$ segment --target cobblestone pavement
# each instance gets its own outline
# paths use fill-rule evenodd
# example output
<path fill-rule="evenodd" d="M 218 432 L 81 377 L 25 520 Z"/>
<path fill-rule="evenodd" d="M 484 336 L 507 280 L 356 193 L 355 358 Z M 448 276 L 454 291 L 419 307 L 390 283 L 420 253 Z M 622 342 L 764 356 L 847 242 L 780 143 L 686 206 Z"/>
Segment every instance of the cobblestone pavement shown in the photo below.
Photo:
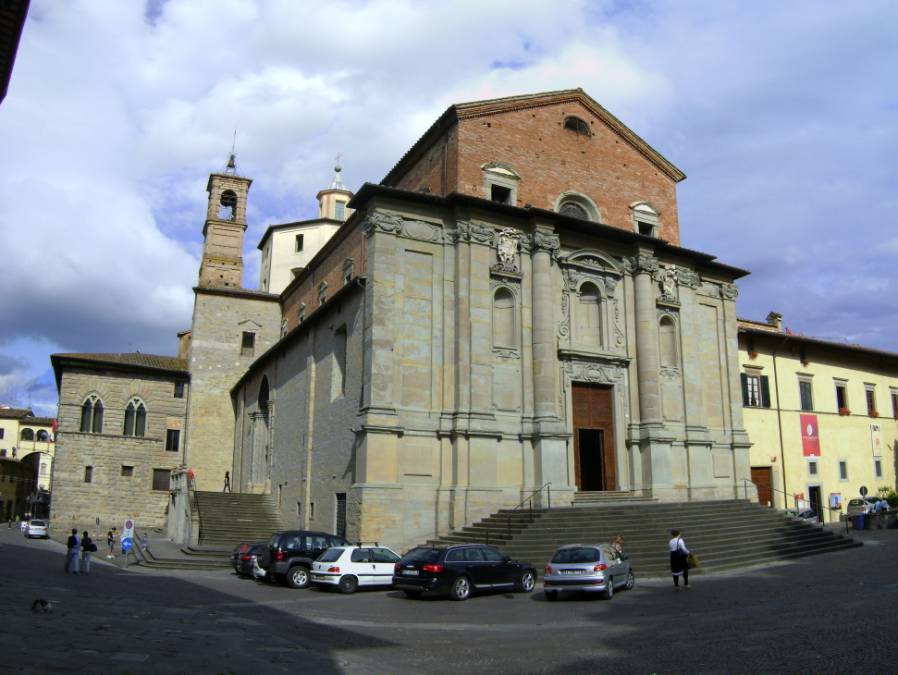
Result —
<path fill-rule="evenodd" d="M 617 593 L 613 600 L 570 598 L 547 604 L 541 593 L 476 596 L 464 603 L 436 599 L 410 600 L 393 591 L 362 591 L 350 596 L 312 590 L 297 591 L 241 579 L 228 572 L 162 572 L 139 569 L 122 570 L 98 558 L 90 576 L 63 574 L 64 547 L 56 541 L 25 541 L 19 532 L 0 529 L 0 602 L 4 617 L 0 643 L 0 672 L 167 673 L 626 673 L 891 673 L 898 663 L 895 632 L 898 625 L 898 530 L 860 531 L 865 547 L 743 572 L 694 577 L 692 590 L 675 592 L 669 581 L 640 581 L 634 591 Z M 52 601 L 51 613 L 32 613 L 31 604 L 38 597 Z"/>

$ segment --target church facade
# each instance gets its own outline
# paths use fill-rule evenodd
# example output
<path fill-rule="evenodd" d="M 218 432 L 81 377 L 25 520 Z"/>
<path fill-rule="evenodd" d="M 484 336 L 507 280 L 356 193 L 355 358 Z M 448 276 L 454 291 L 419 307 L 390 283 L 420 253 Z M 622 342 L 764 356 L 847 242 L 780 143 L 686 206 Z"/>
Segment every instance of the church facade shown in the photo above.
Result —
<path fill-rule="evenodd" d="M 468 524 L 502 507 L 513 507 L 530 494 L 562 504 L 581 491 L 622 491 L 675 501 L 740 497 L 750 476 L 749 443 L 742 424 L 734 282 L 746 272 L 717 262 L 712 256 L 680 247 L 675 190 L 682 173 L 579 89 L 452 106 L 378 184 L 365 184 L 348 204 L 354 213 L 279 297 L 285 336 L 255 361 L 232 389 L 236 419 L 232 476 L 242 491 L 271 490 L 288 525 L 335 531 L 355 539 L 382 541 L 403 548 Z"/>

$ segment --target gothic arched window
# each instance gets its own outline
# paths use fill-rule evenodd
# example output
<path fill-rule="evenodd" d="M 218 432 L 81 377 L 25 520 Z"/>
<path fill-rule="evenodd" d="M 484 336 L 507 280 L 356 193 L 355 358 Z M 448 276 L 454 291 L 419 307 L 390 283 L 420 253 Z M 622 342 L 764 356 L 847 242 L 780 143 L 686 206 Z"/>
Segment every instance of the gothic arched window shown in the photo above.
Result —
<path fill-rule="evenodd" d="M 602 345 L 601 330 L 601 296 L 597 286 L 591 282 L 585 282 L 579 290 L 576 315 L 577 321 L 577 328 L 576 341 L 582 344 L 597 347 Z"/>
<path fill-rule="evenodd" d="M 144 437 L 146 429 L 146 407 L 140 399 L 135 397 L 128 404 L 125 410 L 124 429 L 123 434 L 127 436 Z"/>
<path fill-rule="evenodd" d="M 102 433 L 104 407 L 101 399 L 97 396 L 92 394 L 86 398 L 82 405 L 80 431 L 86 433 Z"/>

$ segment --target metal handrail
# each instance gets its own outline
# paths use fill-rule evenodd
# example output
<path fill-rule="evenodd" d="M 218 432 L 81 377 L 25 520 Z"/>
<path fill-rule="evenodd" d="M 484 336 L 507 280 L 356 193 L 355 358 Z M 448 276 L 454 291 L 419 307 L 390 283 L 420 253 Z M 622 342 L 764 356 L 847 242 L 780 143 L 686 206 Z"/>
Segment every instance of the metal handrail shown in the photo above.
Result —
<path fill-rule="evenodd" d="M 506 517 L 506 534 L 509 539 L 511 536 L 511 514 L 519 509 L 526 503 L 528 506 L 528 519 L 531 524 L 533 521 L 533 505 L 532 503 L 534 495 L 541 494 L 544 489 L 547 491 L 547 502 L 546 509 L 551 510 L 551 482 L 547 482 L 538 488 L 532 491 L 517 505 L 508 510 Z M 487 526 L 485 544 L 490 545 L 490 536 L 491 530 Z"/>
<path fill-rule="evenodd" d="M 797 499 L 794 495 L 778 489 L 771 485 L 770 488 L 771 492 L 778 493 L 784 495 L 784 508 L 787 509 L 788 505 L 787 499 L 792 498 L 794 503 L 793 506 L 797 508 Z M 754 486 L 757 494 L 757 484 L 747 479 L 742 479 L 744 490 L 744 498 L 748 500 L 748 485 L 750 484 Z"/>

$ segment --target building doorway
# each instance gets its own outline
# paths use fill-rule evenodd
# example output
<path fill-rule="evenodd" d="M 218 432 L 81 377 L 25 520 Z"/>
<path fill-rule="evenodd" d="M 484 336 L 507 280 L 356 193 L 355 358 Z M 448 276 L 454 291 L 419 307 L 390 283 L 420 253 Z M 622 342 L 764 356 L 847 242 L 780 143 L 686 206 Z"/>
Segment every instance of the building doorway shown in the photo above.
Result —
<path fill-rule="evenodd" d="M 579 491 L 608 491 L 617 489 L 613 418 L 613 389 L 609 386 L 590 385 L 576 383 L 572 384 L 575 481 Z"/>
<path fill-rule="evenodd" d="M 819 523 L 824 523 L 824 510 L 823 506 L 820 486 L 808 486 L 808 496 L 810 509 L 813 510 L 817 517 Z"/>
<path fill-rule="evenodd" d="M 772 471 L 772 467 L 751 467 L 751 481 L 756 485 L 758 496 L 758 503 L 763 506 L 773 507 Z"/>

